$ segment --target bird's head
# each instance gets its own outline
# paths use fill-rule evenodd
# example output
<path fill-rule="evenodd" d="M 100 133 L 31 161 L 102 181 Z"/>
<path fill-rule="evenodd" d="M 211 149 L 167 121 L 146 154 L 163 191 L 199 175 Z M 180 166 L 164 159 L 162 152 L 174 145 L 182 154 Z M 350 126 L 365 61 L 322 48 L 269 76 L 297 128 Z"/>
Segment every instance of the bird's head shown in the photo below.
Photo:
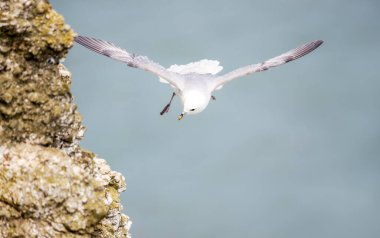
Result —
<path fill-rule="evenodd" d="M 192 91 L 185 94 L 184 93 L 182 98 L 183 102 L 183 107 L 184 105 L 183 112 L 178 116 L 178 120 L 181 120 L 184 116 L 188 114 L 190 115 L 199 113 L 205 109 L 210 101 L 211 95 L 202 93 L 197 91 Z"/>

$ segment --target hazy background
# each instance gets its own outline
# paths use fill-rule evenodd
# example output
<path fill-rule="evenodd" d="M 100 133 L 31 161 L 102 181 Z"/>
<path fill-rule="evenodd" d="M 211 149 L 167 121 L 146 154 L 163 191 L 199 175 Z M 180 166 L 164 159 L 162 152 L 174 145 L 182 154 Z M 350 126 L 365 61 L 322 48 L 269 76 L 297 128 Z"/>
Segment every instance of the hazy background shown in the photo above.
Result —
<path fill-rule="evenodd" d="M 380 34 L 380 1 L 372 0 L 285 0 L 272 1 L 236 0 L 166 0 L 70 1 L 54 0 L 53 5 L 78 33 L 109 40 L 133 52 L 148 56 L 166 67 L 172 64 L 183 64 L 205 58 L 220 60 L 226 71 L 275 56 L 310 40 L 323 39 L 326 43 L 315 52 L 295 62 L 230 83 L 215 94 L 217 100 L 210 103 L 207 109 L 199 115 L 186 117 L 180 122 L 175 119 L 182 109 L 177 98 L 169 113 L 162 117 L 158 114 L 171 96 L 171 89 L 166 85 L 160 84 L 154 75 L 127 67 L 75 44 L 65 63 L 73 74 L 72 91 L 88 130 L 82 145 L 107 159 L 112 168 L 123 173 L 127 181 L 127 191 L 121 195 L 125 213 L 133 220 L 131 232 L 133 237 L 148 238 L 152 237 L 219 238 L 242 237 L 320 238 L 339 237 L 380 237 L 380 83 L 379 72 Z"/>

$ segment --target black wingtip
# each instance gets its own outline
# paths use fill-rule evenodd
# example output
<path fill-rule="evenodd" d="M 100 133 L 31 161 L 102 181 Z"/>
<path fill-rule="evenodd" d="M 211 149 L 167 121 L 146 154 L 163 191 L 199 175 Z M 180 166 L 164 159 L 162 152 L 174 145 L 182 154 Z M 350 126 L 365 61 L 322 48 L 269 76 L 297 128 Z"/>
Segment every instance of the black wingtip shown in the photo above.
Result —
<path fill-rule="evenodd" d="M 316 48 L 323 44 L 325 42 L 322 40 L 316 40 L 315 43 L 315 48 Z"/>
<path fill-rule="evenodd" d="M 83 37 L 81 35 L 77 35 L 74 37 L 74 41 L 77 43 L 80 43 L 82 41 Z"/>
<path fill-rule="evenodd" d="M 74 41 L 78 43 L 82 42 L 84 42 L 82 41 L 86 39 L 90 37 L 80 36 L 82 35 L 77 35 L 74 37 Z"/>
<path fill-rule="evenodd" d="M 75 35 L 74 38 L 75 42 L 76 41 L 82 37 L 83 36 L 78 35 Z"/>
<path fill-rule="evenodd" d="M 74 41 L 78 43 L 86 42 L 87 40 L 87 42 L 90 41 L 99 41 L 98 39 L 91 37 L 79 35 L 77 35 L 74 37 Z"/>

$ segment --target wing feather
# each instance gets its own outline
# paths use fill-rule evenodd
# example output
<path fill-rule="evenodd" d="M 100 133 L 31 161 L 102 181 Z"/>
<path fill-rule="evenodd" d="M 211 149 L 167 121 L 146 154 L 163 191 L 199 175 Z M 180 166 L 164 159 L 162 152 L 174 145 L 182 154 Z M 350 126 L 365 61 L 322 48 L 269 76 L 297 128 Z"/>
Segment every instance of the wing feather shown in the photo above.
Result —
<path fill-rule="evenodd" d="M 257 72 L 265 71 L 272 67 L 275 67 L 284 64 L 297 59 L 311 52 L 320 46 L 324 42 L 321 40 L 316 40 L 303 45 L 289 51 L 285 53 L 258 64 L 250 65 L 242 67 L 216 78 L 216 82 L 215 89 L 234 79 L 251 74 Z"/>
<path fill-rule="evenodd" d="M 181 88 L 181 77 L 177 74 L 173 72 L 170 72 L 160 65 L 152 61 L 146 56 L 140 56 L 132 54 L 110 42 L 102 40 L 84 36 L 75 36 L 75 42 L 97 53 L 111 58 L 125 63 L 130 67 L 139 68 L 150 72 L 166 80 L 173 86 L 179 89 Z"/>

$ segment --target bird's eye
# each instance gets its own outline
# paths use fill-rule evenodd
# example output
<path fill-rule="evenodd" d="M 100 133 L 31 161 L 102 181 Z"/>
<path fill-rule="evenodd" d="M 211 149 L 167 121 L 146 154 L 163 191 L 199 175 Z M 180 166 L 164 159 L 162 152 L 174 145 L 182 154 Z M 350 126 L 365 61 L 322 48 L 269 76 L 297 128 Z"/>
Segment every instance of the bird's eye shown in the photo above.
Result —
<path fill-rule="evenodd" d="M 190 109 L 190 111 L 195 111 L 195 109 Z"/>

